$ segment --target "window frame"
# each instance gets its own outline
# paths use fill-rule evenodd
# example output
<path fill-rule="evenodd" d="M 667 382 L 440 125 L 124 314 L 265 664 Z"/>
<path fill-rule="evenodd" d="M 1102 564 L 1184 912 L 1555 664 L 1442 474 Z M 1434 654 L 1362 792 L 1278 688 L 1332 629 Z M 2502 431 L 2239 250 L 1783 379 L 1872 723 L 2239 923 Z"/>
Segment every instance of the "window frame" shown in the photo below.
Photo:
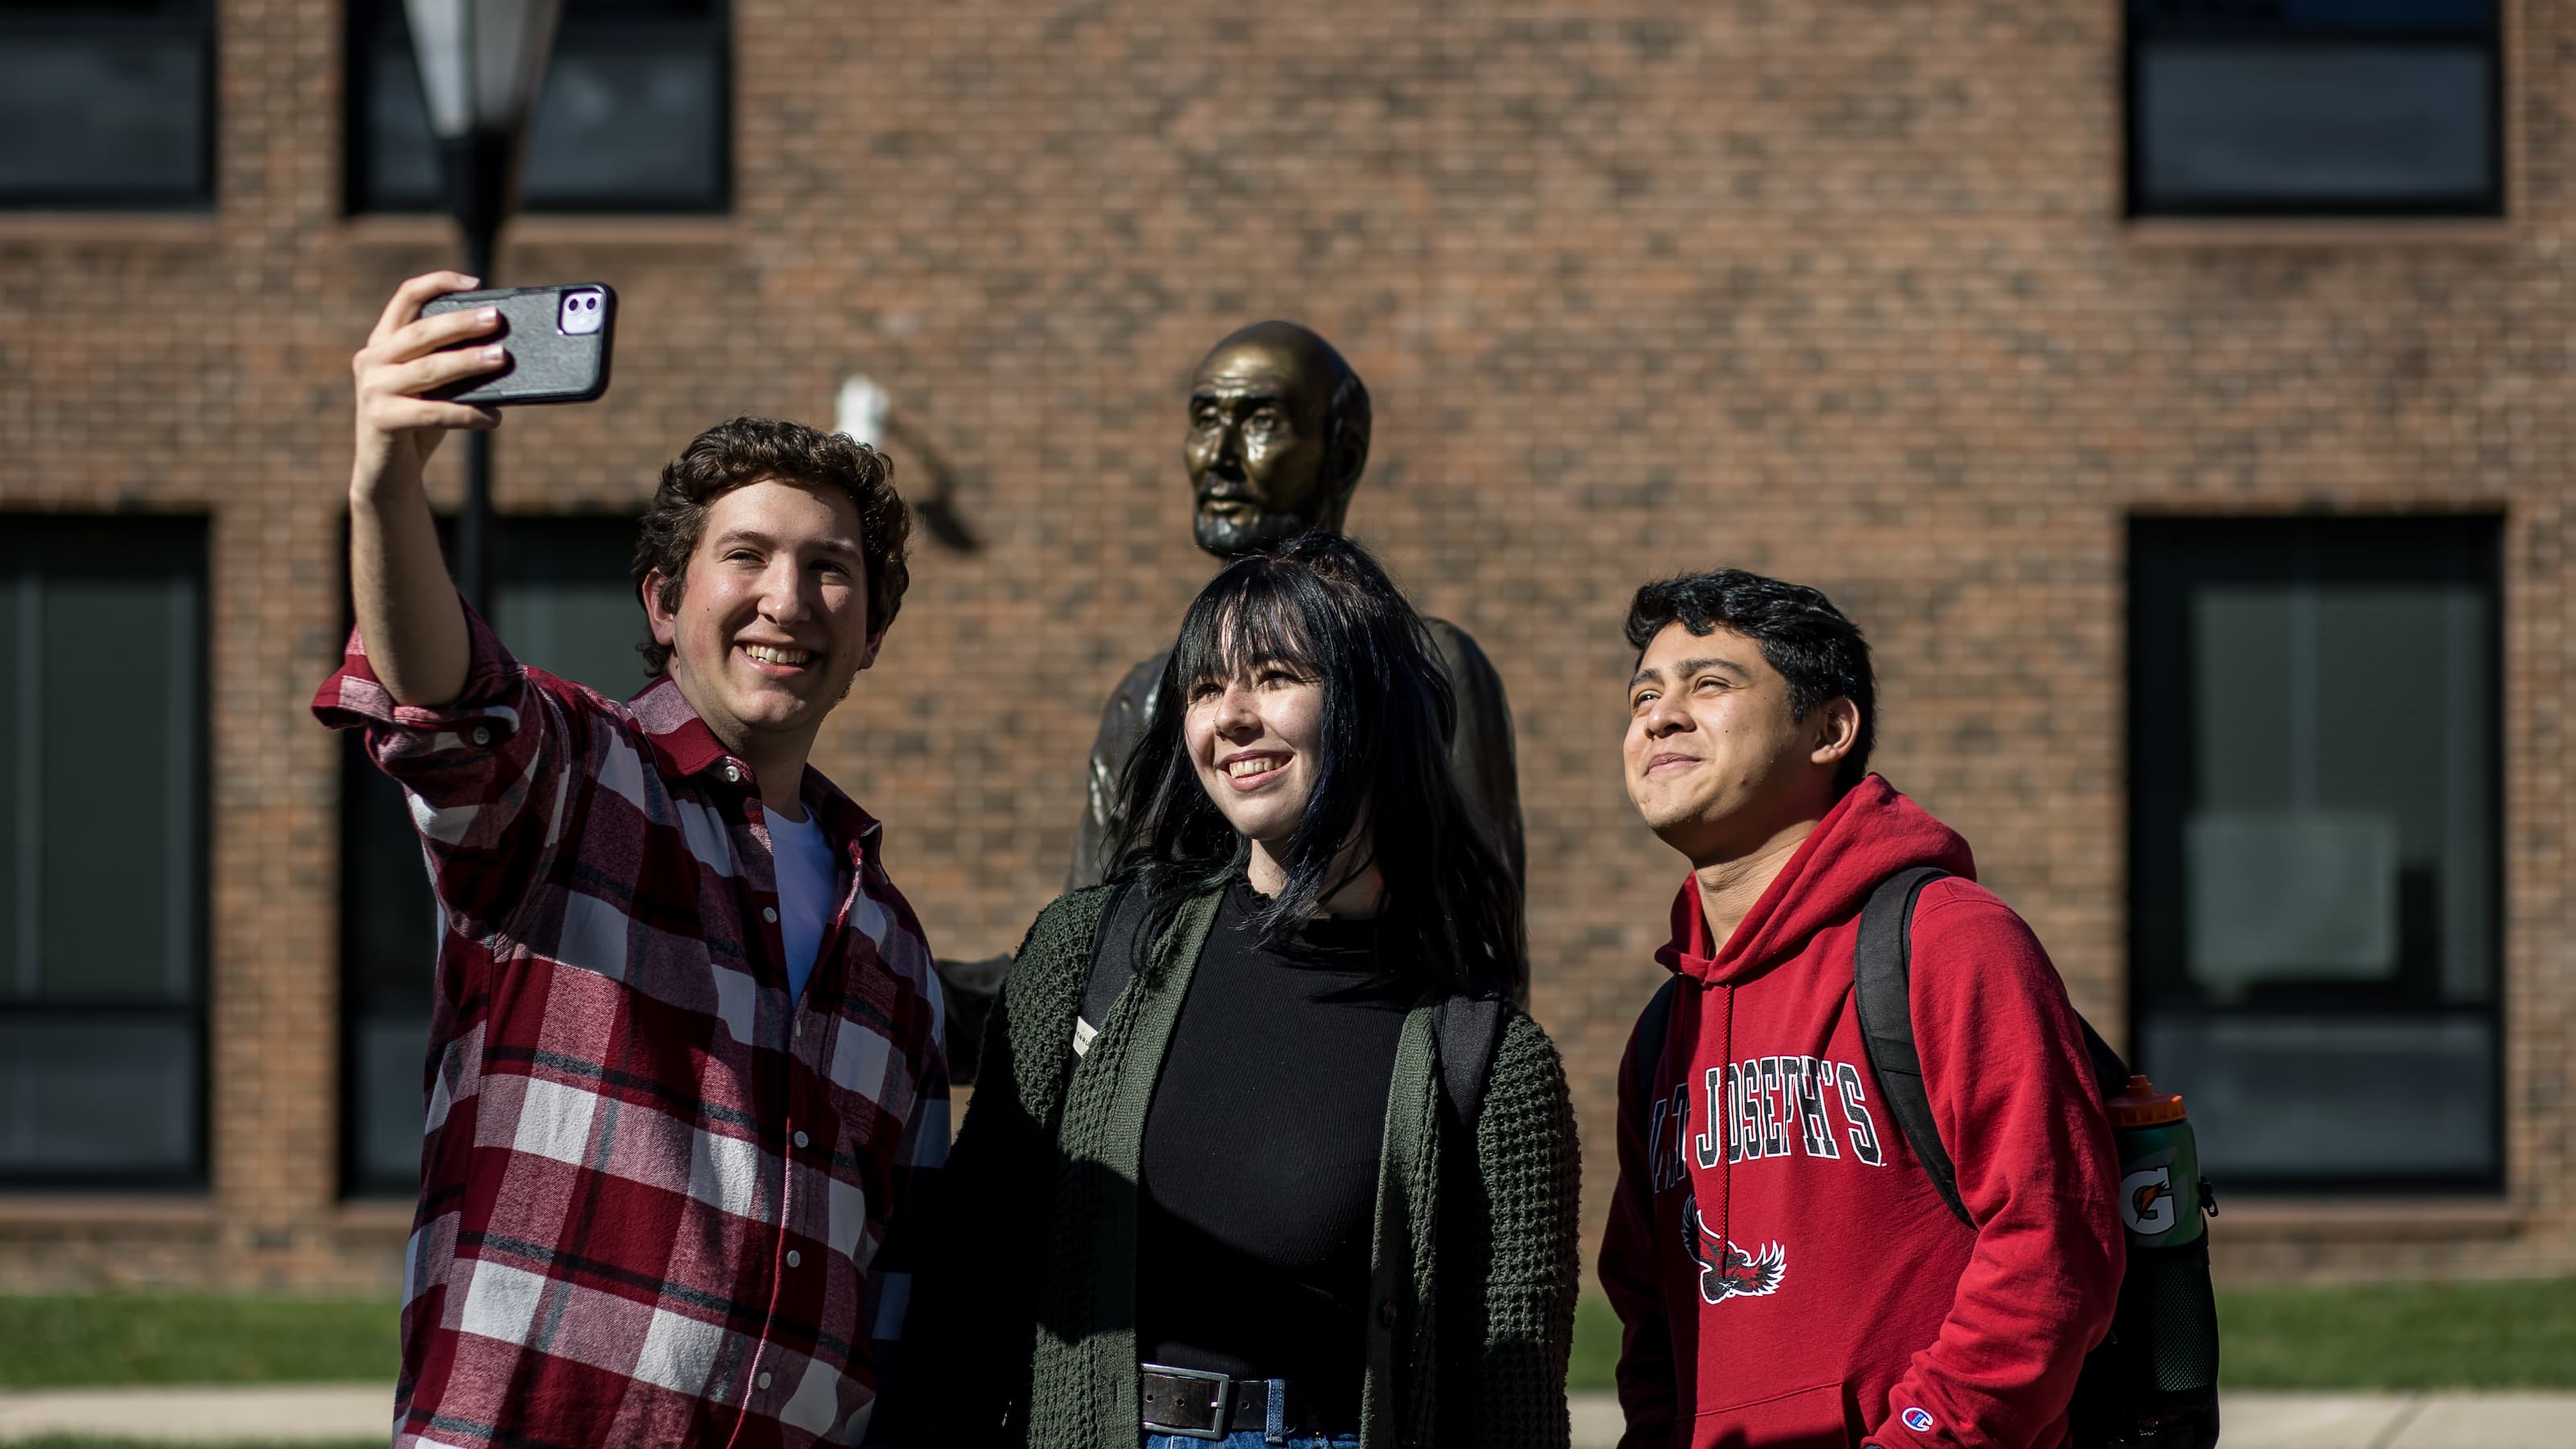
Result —
<path fill-rule="evenodd" d="M 161 191 L 91 192 L 0 191 L 0 213 L 37 211 L 115 214 L 207 214 L 217 209 L 220 191 L 218 129 L 222 111 L 219 66 L 221 36 L 217 0 L 169 0 L 172 5 L 185 7 L 184 13 L 138 15 L 70 6 L 49 12 L 0 11 L 0 44 L 22 33 L 137 31 L 192 35 L 198 43 L 201 96 L 196 151 L 199 183 L 184 197 Z"/>
<path fill-rule="evenodd" d="M 2121 62 L 2124 219 L 2131 221 L 2248 221 L 2499 220 L 2509 215 L 2510 194 L 2506 98 L 2513 78 L 2508 67 L 2507 0 L 2491 0 L 2495 22 L 2485 30 L 2367 29 L 2327 32 L 2304 31 L 2290 25 L 2231 21 L 2186 22 L 2156 31 L 2152 39 L 2195 39 L 2292 49 L 2364 42 L 2427 41 L 2482 44 L 2486 49 L 2492 81 L 2483 118 L 2491 167 L 2486 186 L 2469 205 L 2448 201 L 2390 201 L 2356 197 L 2303 200 L 2231 201 L 2149 204 L 2144 173 L 2146 153 L 2141 120 L 2142 42 L 2133 0 L 2121 6 Z"/>
<path fill-rule="evenodd" d="M 712 199 L 702 204 L 639 206 L 633 203 L 520 205 L 518 214 L 549 217 L 724 217 L 735 212 L 737 118 L 733 0 L 710 0 L 710 44 L 716 52 L 716 87 L 712 106 L 722 125 L 711 188 Z M 367 0 L 346 0 L 342 7 L 341 210 L 343 217 L 441 215 L 444 203 L 436 198 L 421 206 L 372 206 L 363 204 L 368 177 L 367 108 L 371 95 L 366 82 L 372 46 L 378 37 L 378 9 Z M 408 20 L 398 16 L 395 22 L 407 28 Z"/>
<path fill-rule="evenodd" d="M 191 916 L 189 961 L 185 962 L 188 998 L 183 1004 L 110 995 L 27 1001 L 0 1000 L 0 1021 L 108 1019 L 184 1025 L 193 1049 L 192 1110 L 185 1116 L 191 1144 L 184 1166 L 120 1170 L 22 1171 L 0 1166 L 0 1194 L 98 1191 L 189 1196 L 211 1188 L 213 1109 L 211 895 L 213 837 L 212 656 L 212 521 L 205 514 L 117 515 L 93 513 L 0 513 L 0 531 L 23 538 L 27 530 L 86 523 L 162 531 L 173 552 L 185 558 L 196 596 L 187 705 L 193 721 L 180 742 L 193 754 L 193 786 L 187 803 L 192 869 L 184 885 L 186 909 Z M 0 827 L 22 831 L 22 823 L 11 819 Z M 17 762 L 0 760 L 0 769 L 16 770 Z M 41 793 L 32 808 L 43 811 Z"/>
<path fill-rule="evenodd" d="M 2127 524 L 2126 797 L 2128 858 L 2125 1001 L 2133 1065 L 2153 1077 L 2156 1065 L 2146 1047 L 2148 1023 L 2334 1018 L 2474 1021 L 2488 1028 L 2492 1048 L 2482 1086 L 2491 1109 L 2486 1172 L 2386 1171 L 2235 1176 L 2233 1185 L 2263 1194 L 2307 1198 L 2410 1194 L 2493 1198 L 2507 1187 L 2510 1097 L 2505 1087 L 2509 1018 L 2506 794 L 2506 585 L 2503 514 L 2461 512 L 2376 515 L 2134 515 Z M 2285 984 L 2263 988 L 2262 1000 L 2188 1000 L 2185 860 L 2177 842 L 2199 786 L 2197 747 L 2189 723 L 2199 703 L 2187 611 L 2198 587 L 2235 582 L 2387 582 L 2475 584 L 2489 599 L 2486 645 L 2492 667 L 2480 703 L 2494 732 L 2479 787 L 2487 796 L 2492 873 L 2483 893 L 2489 920 L 2488 996 L 2473 1003 L 2413 1000 L 2396 989 L 2359 1001 L 2352 986 Z M 2245 565 L 2266 554 L 2296 560 L 2291 567 L 2261 573 Z M 2418 566 L 2398 573 L 2373 567 L 2392 557 Z"/>

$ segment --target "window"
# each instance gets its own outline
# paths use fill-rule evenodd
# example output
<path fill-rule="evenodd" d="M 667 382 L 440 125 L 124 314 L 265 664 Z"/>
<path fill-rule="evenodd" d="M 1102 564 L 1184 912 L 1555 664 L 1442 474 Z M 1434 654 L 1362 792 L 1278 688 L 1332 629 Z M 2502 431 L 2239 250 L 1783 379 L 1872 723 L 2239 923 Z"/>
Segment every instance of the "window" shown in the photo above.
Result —
<path fill-rule="evenodd" d="M 2499 523 L 2488 518 L 2136 521 L 2131 534 L 2132 1000 L 2138 1066 L 2190 1101 L 2205 1163 L 2220 1184 L 2262 1190 L 2479 1190 L 2500 1187 Z"/>
<path fill-rule="evenodd" d="M 118 209 L 204 209 L 213 200 L 213 0 L 0 0 L 0 206 Z"/>
<path fill-rule="evenodd" d="M 523 164 L 522 203 L 530 211 L 716 213 L 729 207 L 730 95 L 727 7 L 723 0 L 567 0 L 531 126 Z M 426 115 L 401 0 L 349 0 L 347 196 L 350 211 L 435 211 L 441 207 L 436 146 Z"/>
<path fill-rule="evenodd" d="M 181 1186 L 205 1181 L 206 533 L 201 519 L 0 517 L 0 879 L 0 1183 L 12 1187 Z"/>
<path fill-rule="evenodd" d="M 2127 0 L 2128 204 L 2133 215 L 2230 216 L 2493 216 L 2503 210 L 2498 0 Z"/>
<path fill-rule="evenodd" d="M 360 731 L 344 732 L 342 929 L 343 1021 L 343 1178 L 349 1192 L 407 1196 L 418 1189 L 427 1040 L 440 921 L 403 793 L 364 756 Z M 631 517 L 600 516 L 496 519 L 492 624 L 522 661 L 624 700 L 646 683 L 635 647 L 643 637 L 644 621 L 628 576 L 637 530 Z"/>

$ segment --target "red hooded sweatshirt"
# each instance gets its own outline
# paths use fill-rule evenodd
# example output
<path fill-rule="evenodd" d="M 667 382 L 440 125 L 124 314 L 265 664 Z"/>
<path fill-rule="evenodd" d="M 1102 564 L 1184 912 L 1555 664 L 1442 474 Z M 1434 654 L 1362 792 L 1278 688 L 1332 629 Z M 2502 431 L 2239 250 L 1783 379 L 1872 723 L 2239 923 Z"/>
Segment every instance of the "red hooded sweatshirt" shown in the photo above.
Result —
<path fill-rule="evenodd" d="M 1680 977 L 1664 1042 L 1632 1042 L 1619 1079 L 1619 1177 L 1599 1275 L 1625 1327 L 1617 1379 L 1632 1447 L 1766 1449 L 1770 1446 L 2055 1446 L 2066 1438 L 2066 1408 L 2084 1357 L 2109 1325 L 2124 1263 L 2112 1143 L 2075 1016 L 2056 971 L 2024 922 L 1974 878 L 1967 842 L 1873 775 L 1827 814 L 1720 949 L 1708 939 L 1695 882 L 1685 878 L 1661 960 Z M 1911 930 L 1912 1022 L 1934 1116 L 1975 1229 L 1962 1225 L 1940 1198 L 1883 1102 L 1852 1003 L 1859 908 L 1881 879 L 1920 863 L 1951 872 L 1920 892 Z M 1654 1094 L 1638 1096 L 1634 1055 L 1655 1053 Z"/>

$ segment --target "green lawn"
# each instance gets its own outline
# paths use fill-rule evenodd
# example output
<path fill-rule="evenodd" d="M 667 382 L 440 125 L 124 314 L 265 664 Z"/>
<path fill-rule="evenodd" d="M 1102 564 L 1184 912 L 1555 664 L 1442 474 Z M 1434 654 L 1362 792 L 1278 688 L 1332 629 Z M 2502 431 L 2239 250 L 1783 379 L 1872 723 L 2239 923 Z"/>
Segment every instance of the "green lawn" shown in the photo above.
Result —
<path fill-rule="evenodd" d="M 2238 1290 L 2219 1294 L 2223 1384 L 2239 1388 L 2576 1389 L 2576 1279 L 2468 1283 L 2403 1283 L 2331 1288 Z"/>
<path fill-rule="evenodd" d="M 2576 1388 L 2576 1279 L 2453 1284 L 2403 1283 L 2346 1287 L 2247 1289 L 2220 1294 L 2224 1383 L 2234 1388 Z M 150 1383 L 390 1381 L 398 1356 L 395 1306 L 389 1301 L 186 1296 L 0 1296 L 0 1389 Z M 1611 1388 L 1618 1326 L 1605 1301 L 1588 1295 L 1579 1305 L 1570 1384 L 1576 1391 Z"/>
<path fill-rule="evenodd" d="M 2344 1287 L 2247 1289 L 2219 1293 L 2223 1385 L 2240 1389 L 2576 1389 L 2576 1279 L 2466 1283 L 2398 1283 Z M 1605 1300 L 1589 1295 L 1579 1305 L 1569 1386 L 1577 1391 L 1612 1388 L 1619 1327 Z"/>
<path fill-rule="evenodd" d="M 1576 1392 L 1614 1389 L 1615 1371 L 1620 1339 L 1620 1324 L 1605 1297 L 1587 1292 L 1578 1302 L 1569 1374 L 1569 1390 Z"/>
<path fill-rule="evenodd" d="M 399 1364 L 397 1307 L 392 1301 L 110 1294 L 67 1296 L 0 1295 L 0 1389 L 128 1384 L 373 1381 L 391 1385 Z"/>

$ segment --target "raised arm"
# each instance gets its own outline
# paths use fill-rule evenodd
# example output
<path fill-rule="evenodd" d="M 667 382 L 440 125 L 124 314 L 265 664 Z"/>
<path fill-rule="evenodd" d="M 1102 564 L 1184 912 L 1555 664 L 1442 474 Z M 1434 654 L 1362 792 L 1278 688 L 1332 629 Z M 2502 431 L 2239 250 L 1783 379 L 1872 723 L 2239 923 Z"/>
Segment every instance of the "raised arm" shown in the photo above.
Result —
<path fill-rule="evenodd" d="M 397 703 L 437 707 L 455 699 L 468 678 L 469 648 L 464 614 L 442 558 L 423 485 L 424 465 L 449 430 L 498 427 L 496 410 L 422 397 L 446 384 L 497 369 L 506 356 L 499 344 L 440 353 L 441 348 L 493 332 L 499 323 L 492 309 L 467 309 L 422 319 L 421 306 L 440 295 L 477 286 L 477 279 L 449 271 L 411 277 L 397 289 L 352 365 L 356 383 L 355 452 L 350 489 L 353 609 L 371 669 Z"/>

